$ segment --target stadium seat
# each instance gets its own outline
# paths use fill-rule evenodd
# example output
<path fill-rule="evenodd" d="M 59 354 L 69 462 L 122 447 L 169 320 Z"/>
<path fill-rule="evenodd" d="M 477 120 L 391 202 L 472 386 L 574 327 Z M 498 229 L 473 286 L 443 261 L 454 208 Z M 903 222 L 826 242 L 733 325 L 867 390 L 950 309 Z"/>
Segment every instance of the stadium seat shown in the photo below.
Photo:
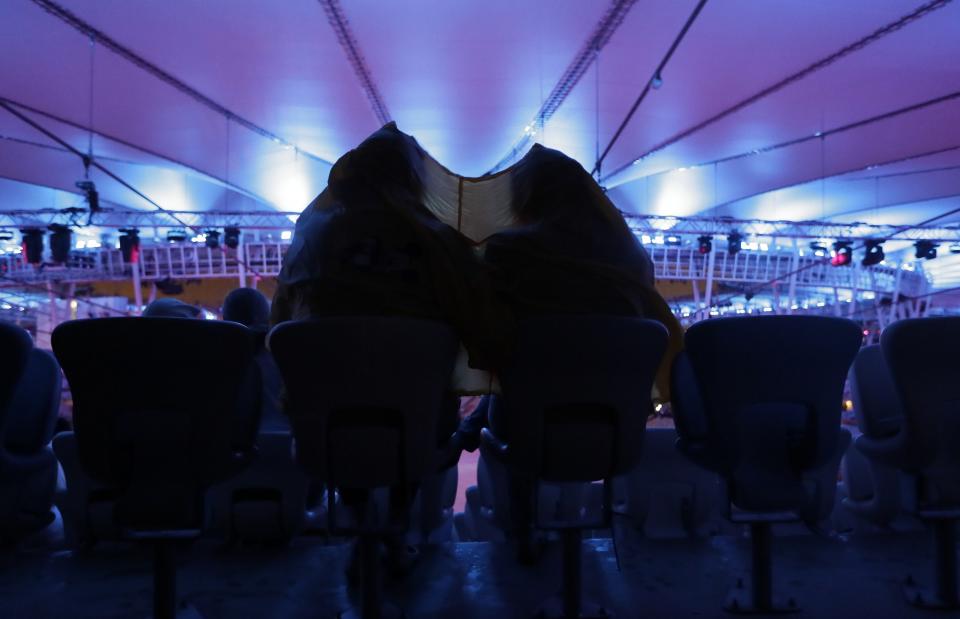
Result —
<path fill-rule="evenodd" d="M 677 446 L 696 463 L 720 474 L 726 487 L 731 522 L 750 524 L 752 544 L 752 585 L 749 590 L 740 583 L 730 594 L 724 608 L 732 612 L 792 612 L 800 609 L 794 599 L 774 599 L 772 583 L 772 524 L 801 518 L 812 525 L 830 515 L 836 490 L 836 468 L 848 439 L 840 430 L 840 413 L 845 377 L 863 338 L 859 326 L 850 320 L 812 316 L 762 316 L 708 320 L 693 325 L 685 335 L 685 352 L 675 360 L 672 375 L 673 408 L 680 439 Z"/>
<path fill-rule="evenodd" d="M 676 449 L 677 433 L 673 428 L 647 428 L 644 440 L 643 453 L 636 467 L 623 476 L 623 482 L 627 516 L 650 538 L 671 538 L 708 535 L 719 530 L 718 522 L 722 514 L 721 504 L 720 481 L 716 474 L 692 463 Z"/>
<path fill-rule="evenodd" d="M 391 509 L 377 511 L 378 501 L 362 500 L 351 515 L 328 494 L 328 516 L 332 533 L 358 534 L 361 601 L 360 616 L 366 618 L 398 615 L 397 608 L 381 603 L 379 563 L 379 539 L 384 535 L 403 535 L 410 527 L 410 489 L 438 470 L 443 455 L 437 443 L 437 421 L 443 407 L 458 348 L 457 338 L 448 326 L 431 321 L 390 317 L 346 317 L 282 323 L 272 330 L 267 344 L 277 362 L 287 389 L 287 405 L 296 443 L 296 460 L 311 478 L 339 491 L 366 494 L 390 488 Z"/>
<path fill-rule="evenodd" d="M 27 351 L 27 360 L 11 397 L 1 404 L 0 413 L 0 543 L 14 542 L 26 535 L 43 528 L 55 518 L 52 509 L 58 469 L 56 459 L 50 447 L 59 409 L 62 380 L 59 365 L 49 352 L 31 348 L 29 336 L 21 330 L 22 334 L 13 335 L 12 342 L 4 342 L 4 355 L 11 354 L 17 362 L 25 347 Z M 11 375 L 16 376 L 16 368 L 12 367 Z"/>
<path fill-rule="evenodd" d="M 912 482 L 907 509 L 932 525 L 934 541 L 935 564 L 933 589 L 923 589 L 909 577 L 904 586 L 905 597 L 913 605 L 926 608 L 958 609 L 957 522 L 960 517 L 960 362 L 956 352 L 960 346 L 960 317 L 901 320 L 887 327 L 881 335 L 882 359 L 887 365 L 902 413 L 893 412 L 880 418 L 877 427 L 859 437 L 855 446 L 868 458 L 898 469 L 909 476 Z"/>
<path fill-rule="evenodd" d="M 308 479 L 293 460 L 293 435 L 288 431 L 260 432 L 256 439 L 257 455 L 246 469 L 234 476 L 211 487 L 207 494 L 207 512 L 205 533 L 231 541 L 258 542 L 287 542 L 300 532 L 304 524 L 308 486 Z"/>
<path fill-rule="evenodd" d="M 849 384 L 858 426 L 861 433 L 871 439 L 882 439 L 895 435 L 903 421 L 903 411 L 880 345 L 872 345 L 863 348 L 857 356 L 849 373 Z M 865 458 L 856 447 L 846 457 L 844 463 L 844 476 L 847 495 L 843 502 L 844 507 L 857 516 L 875 525 L 887 526 L 897 517 L 901 510 L 900 475 L 894 467 L 879 461 Z"/>
<path fill-rule="evenodd" d="M 563 547 L 563 575 L 562 600 L 550 600 L 541 611 L 541 616 L 572 617 L 608 617 L 603 607 L 585 606 L 581 599 L 581 551 L 582 529 L 609 528 L 611 515 L 611 479 L 633 467 L 640 455 L 646 420 L 652 408 L 651 391 L 654 377 L 667 343 L 666 329 L 657 322 L 642 319 L 598 316 L 560 316 L 526 320 L 520 324 L 516 351 L 501 375 L 502 394 L 497 401 L 503 412 L 482 432 L 484 457 L 499 460 L 515 475 L 531 480 L 535 487 L 540 483 L 583 483 L 603 480 L 603 507 L 599 519 L 559 518 L 552 513 L 541 519 L 540 509 L 532 509 L 535 527 L 559 530 Z M 536 490 L 530 500 L 537 506 Z M 503 428 L 496 421 L 502 418 Z"/>
<path fill-rule="evenodd" d="M 247 428 L 238 428 L 238 399 L 253 358 L 254 344 L 247 330 L 236 324 L 175 318 L 106 318 L 66 322 L 57 327 L 52 336 L 53 349 L 66 374 L 73 395 L 76 450 L 83 472 L 114 497 L 111 518 L 125 539 L 150 542 L 154 549 L 154 617 L 171 618 L 176 615 L 176 576 L 173 552 L 176 542 L 198 538 L 204 520 L 204 494 L 210 486 L 241 470 L 253 455 L 254 445 L 238 440 Z M 95 363 L 91 361 L 90 350 L 97 350 Z"/>

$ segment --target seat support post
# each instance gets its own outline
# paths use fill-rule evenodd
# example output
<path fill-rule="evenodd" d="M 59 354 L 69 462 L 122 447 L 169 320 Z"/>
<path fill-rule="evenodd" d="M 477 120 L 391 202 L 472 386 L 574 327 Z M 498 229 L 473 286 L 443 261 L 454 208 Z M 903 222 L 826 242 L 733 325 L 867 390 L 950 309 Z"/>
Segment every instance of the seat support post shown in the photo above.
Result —
<path fill-rule="evenodd" d="M 773 534 L 771 521 L 754 521 L 750 523 L 751 537 L 751 563 L 750 586 L 746 587 L 741 579 L 729 594 L 723 608 L 728 612 L 739 614 L 775 614 L 799 612 L 800 608 L 794 598 L 775 597 L 773 591 L 772 548 Z"/>
<path fill-rule="evenodd" d="M 952 519 L 935 520 L 933 528 L 936 562 L 935 566 L 936 590 L 937 596 L 945 604 L 954 608 L 958 607 L 958 577 L 956 521 Z"/>
<path fill-rule="evenodd" d="M 772 593 L 772 531 L 770 522 L 756 522 L 751 524 L 752 562 L 752 594 L 754 607 L 760 609 L 771 608 L 773 604 Z"/>
<path fill-rule="evenodd" d="M 573 528 L 562 530 L 563 558 L 563 610 L 565 619 L 576 619 L 580 616 L 581 604 L 581 578 L 582 574 L 581 565 L 581 530 Z"/>
<path fill-rule="evenodd" d="M 362 619 L 381 619 L 382 612 L 380 596 L 379 567 L 379 542 L 375 535 L 367 533 L 361 535 L 359 539 L 360 549 L 361 579 L 360 583 L 361 593 L 361 609 Z"/>
<path fill-rule="evenodd" d="M 154 541 L 154 619 L 174 619 L 176 614 L 176 570 L 173 549 L 170 540 L 161 540 Z"/>

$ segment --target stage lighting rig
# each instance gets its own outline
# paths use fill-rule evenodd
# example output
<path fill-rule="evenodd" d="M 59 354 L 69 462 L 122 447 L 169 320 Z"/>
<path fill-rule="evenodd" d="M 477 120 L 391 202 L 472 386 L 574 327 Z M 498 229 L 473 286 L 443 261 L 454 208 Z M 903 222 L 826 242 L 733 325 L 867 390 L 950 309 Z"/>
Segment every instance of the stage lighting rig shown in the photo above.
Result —
<path fill-rule="evenodd" d="M 703 235 L 698 237 L 697 241 L 698 245 L 698 252 L 703 255 L 709 254 L 712 250 L 712 236 L 707 235 Z"/>
<path fill-rule="evenodd" d="M 234 226 L 229 226 L 224 228 L 224 245 L 231 249 L 236 249 L 239 245 L 241 232 L 239 228 Z"/>
<path fill-rule="evenodd" d="M 124 262 L 131 263 L 137 263 L 139 260 L 139 250 L 140 244 L 139 235 L 139 230 L 135 228 L 120 229 L 119 243 Z"/>
<path fill-rule="evenodd" d="M 213 229 L 209 229 L 204 232 L 205 237 L 205 241 L 206 247 L 211 249 L 215 249 L 219 248 L 220 244 L 220 231 Z"/>
<path fill-rule="evenodd" d="M 937 258 L 937 244 L 931 241 L 925 240 L 920 240 L 915 243 L 915 257 L 918 259 L 922 259 L 931 260 Z"/>
<path fill-rule="evenodd" d="M 676 235 L 666 235 L 664 238 L 664 244 L 667 246 L 680 246 L 682 242 L 681 238 Z"/>
<path fill-rule="evenodd" d="M 867 240 L 865 243 L 865 254 L 861 264 L 864 266 L 873 266 L 882 262 L 885 258 L 885 254 L 882 246 L 882 242 L 877 240 Z"/>
<path fill-rule="evenodd" d="M 830 261 L 833 266 L 846 266 L 851 264 L 852 260 L 852 244 L 848 241 L 838 241 L 833 244 L 833 249 L 831 261 Z"/>
<path fill-rule="evenodd" d="M 736 255 L 741 250 L 743 237 L 738 231 L 732 231 L 727 236 L 728 246 L 727 250 L 730 255 Z"/>
<path fill-rule="evenodd" d="M 21 229 L 22 239 L 22 254 L 27 263 L 32 264 L 39 264 L 42 262 L 43 246 L 43 230 L 39 228 L 27 228 Z"/>
<path fill-rule="evenodd" d="M 49 227 L 50 233 L 48 240 L 51 255 L 53 262 L 60 263 L 65 263 L 68 261 L 72 243 L 72 232 L 69 227 L 61 224 L 51 224 Z"/>

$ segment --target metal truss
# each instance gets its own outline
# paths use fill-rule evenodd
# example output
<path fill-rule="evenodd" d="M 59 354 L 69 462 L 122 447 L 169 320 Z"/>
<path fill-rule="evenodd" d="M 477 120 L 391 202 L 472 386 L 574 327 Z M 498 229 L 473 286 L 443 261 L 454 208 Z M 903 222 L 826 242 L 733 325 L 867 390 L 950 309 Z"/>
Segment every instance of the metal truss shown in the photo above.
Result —
<path fill-rule="evenodd" d="M 623 214 L 635 234 L 652 238 L 674 236 L 679 237 L 716 236 L 725 237 L 734 231 L 746 237 L 788 239 L 803 239 L 864 240 L 868 239 L 913 241 L 926 240 L 942 243 L 960 243 L 960 226 L 940 227 L 918 227 L 879 225 L 860 223 L 841 223 L 826 221 L 799 221 L 696 217 L 678 217 Z"/>
<path fill-rule="evenodd" d="M 135 277 L 141 281 L 157 281 L 167 279 L 244 278 L 250 275 L 269 277 L 279 274 L 283 258 L 290 245 L 288 241 L 271 242 L 247 242 L 235 250 L 223 247 L 212 249 L 198 243 L 141 244 L 138 264 L 124 263 L 120 250 L 112 248 L 72 251 L 66 265 L 26 265 L 19 254 L 0 255 L 0 287 L 14 287 L 49 282 L 83 282 L 107 280 L 127 280 Z M 899 294 L 917 296 L 928 291 L 929 283 L 921 270 L 906 270 L 889 265 L 833 267 L 812 255 L 801 256 L 794 251 L 742 251 L 732 255 L 719 248 L 706 255 L 700 254 L 695 247 L 650 246 L 649 250 L 655 265 L 657 279 L 701 282 L 737 285 L 767 284 L 795 289 L 838 289 L 874 292 L 881 295 Z"/>
<path fill-rule="evenodd" d="M 179 228 L 183 227 L 172 215 L 189 226 L 202 229 L 235 226 L 242 229 L 271 230 L 292 229 L 299 212 L 288 212 L 271 210 L 251 211 L 150 211 L 120 210 L 103 208 L 90 218 L 87 208 L 67 208 L 63 209 L 36 209 L 0 210 L 0 227 L 46 227 L 52 224 L 59 224 L 75 227 L 82 227 L 88 225 L 104 228 Z"/>

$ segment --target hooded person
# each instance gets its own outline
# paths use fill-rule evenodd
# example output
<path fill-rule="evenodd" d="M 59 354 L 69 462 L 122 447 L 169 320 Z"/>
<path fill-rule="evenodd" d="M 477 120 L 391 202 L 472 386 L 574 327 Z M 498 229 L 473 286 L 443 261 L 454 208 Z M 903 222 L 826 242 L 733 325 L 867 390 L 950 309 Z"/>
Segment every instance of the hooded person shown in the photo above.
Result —
<path fill-rule="evenodd" d="M 488 370 L 497 368 L 507 353 L 509 317 L 505 312 L 497 319 L 497 307 L 483 267 L 466 237 L 442 222 L 424 205 L 424 153 L 415 140 L 389 123 L 339 159 L 331 169 L 327 188 L 306 208 L 297 221 L 291 245 L 284 258 L 271 311 L 271 323 L 325 316 L 403 316 L 449 323 L 466 350 L 471 368 Z M 447 466 L 453 465 L 461 452 L 455 432 L 458 426 L 458 398 L 451 392 L 436 429 L 437 444 L 448 452 Z M 393 567 L 402 571 L 406 562 L 399 536 L 385 539 Z M 365 502 L 365 492 L 342 488 L 340 495 L 348 505 Z M 395 500 L 400 492 L 391 492 L 391 508 L 408 503 Z"/>
<path fill-rule="evenodd" d="M 271 323 L 327 315 L 393 315 L 432 319 L 450 324 L 467 350 L 470 367 L 487 370 L 497 368 L 507 353 L 510 328 L 509 318 L 495 302 L 486 275 L 467 238 L 438 219 L 424 205 L 424 152 L 413 138 L 399 131 L 394 123 L 389 123 L 338 160 L 331 170 L 327 188 L 301 213 L 280 273 L 271 315 Z"/>
<path fill-rule="evenodd" d="M 509 169 L 514 226 L 488 237 L 484 257 L 496 296 L 520 320 L 528 317 L 565 314 L 597 314 L 644 317 L 661 322 L 669 331 L 669 345 L 657 377 L 654 398 L 669 399 L 669 370 L 674 356 L 682 349 L 683 329 L 654 285 L 653 263 L 619 212 L 586 170 L 567 155 L 537 144 L 516 164 Z M 509 471 L 505 480 L 510 498 L 510 520 L 517 543 L 520 562 L 531 562 L 537 557 L 532 533 L 534 482 Z M 502 439 L 509 442 L 508 425 L 493 395 L 483 399 L 477 409 L 460 427 L 469 449 L 478 444 L 480 428 L 486 424 Z"/>

